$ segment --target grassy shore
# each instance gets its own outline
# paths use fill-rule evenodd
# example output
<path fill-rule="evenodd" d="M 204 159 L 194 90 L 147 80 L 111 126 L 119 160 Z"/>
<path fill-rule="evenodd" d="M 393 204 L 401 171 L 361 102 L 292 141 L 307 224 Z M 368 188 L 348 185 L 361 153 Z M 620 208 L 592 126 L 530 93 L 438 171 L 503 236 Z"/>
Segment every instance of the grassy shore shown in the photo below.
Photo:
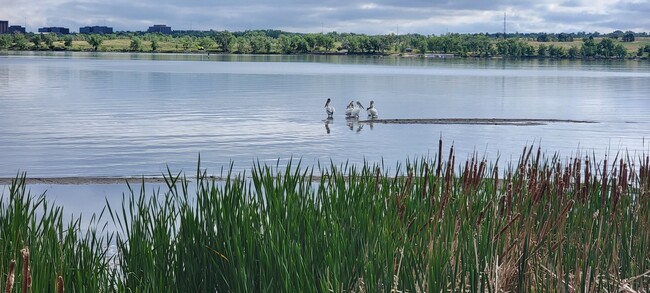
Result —
<path fill-rule="evenodd" d="M 531 147 L 524 149 L 519 160 L 505 171 L 478 157 L 456 163 L 453 147 L 445 152 L 441 143 L 434 158 L 406 162 L 392 171 L 380 164 L 304 167 L 297 162 L 284 168 L 256 164 L 248 173 L 226 174 L 224 182 L 216 182 L 198 167 L 196 181 L 189 183 L 182 174 L 166 174 L 167 192 L 146 195 L 143 189 L 125 196 L 121 206 L 108 206 L 101 214 L 93 216 L 90 231 L 79 230 L 79 220 L 63 223 L 61 207 L 50 207 L 44 195 L 32 196 L 26 190 L 24 177 L 17 179 L 0 203 L 0 270 L 7 281 L 10 260 L 15 259 L 15 287 L 22 287 L 25 263 L 19 252 L 25 246 L 31 251 L 31 284 L 37 292 L 54 292 L 58 279 L 63 280 L 66 291 L 175 292 L 435 292 L 445 291 L 518 292 L 589 292 L 649 290 L 650 281 L 650 156 L 598 159 L 589 157 L 565 158 L 544 155 Z M 105 221 L 117 228 L 116 234 L 103 232 Z M 196 184 L 196 194 L 189 194 L 187 184 Z M 107 247 L 114 247 L 115 253 L 107 254 Z M 317 173 L 320 180 L 312 180 Z"/>

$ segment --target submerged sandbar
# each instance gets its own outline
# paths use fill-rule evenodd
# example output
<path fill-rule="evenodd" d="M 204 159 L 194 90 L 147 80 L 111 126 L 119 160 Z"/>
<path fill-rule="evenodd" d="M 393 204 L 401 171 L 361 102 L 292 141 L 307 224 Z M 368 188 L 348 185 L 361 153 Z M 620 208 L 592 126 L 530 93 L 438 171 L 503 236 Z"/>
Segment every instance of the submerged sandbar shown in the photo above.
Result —
<path fill-rule="evenodd" d="M 393 124 L 448 124 L 471 125 L 507 125 L 526 126 L 545 125 L 551 123 L 597 123 L 596 121 L 563 119 L 518 119 L 496 118 L 445 118 L 423 119 L 412 119 L 382 119 L 362 120 L 358 123 L 370 123 Z"/>

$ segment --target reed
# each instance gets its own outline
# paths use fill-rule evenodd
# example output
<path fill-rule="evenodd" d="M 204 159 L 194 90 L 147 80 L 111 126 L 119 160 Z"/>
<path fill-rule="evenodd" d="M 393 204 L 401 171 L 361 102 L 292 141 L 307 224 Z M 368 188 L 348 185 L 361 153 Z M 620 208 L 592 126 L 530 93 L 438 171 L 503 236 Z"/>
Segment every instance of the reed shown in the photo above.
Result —
<path fill-rule="evenodd" d="M 443 162 L 441 140 L 438 156 L 407 161 L 392 168 L 380 164 L 303 166 L 300 161 L 292 161 L 285 167 L 256 164 L 246 173 L 225 172 L 223 181 L 216 181 L 198 166 L 193 182 L 180 173 L 166 173 L 166 191 L 147 194 L 144 189 L 123 195 L 122 205 L 106 207 L 107 220 L 117 227 L 117 232 L 100 237 L 98 232 L 73 233 L 59 225 L 38 222 L 28 211 L 15 212 L 14 218 L 39 228 L 43 235 L 52 234 L 53 246 L 39 246 L 31 228 L 23 231 L 21 225 L 0 237 L 3 261 L 15 255 L 16 239 L 30 242 L 35 289 L 42 287 L 46 278 L 54 285 L 57 276 L 64 275 L 68 291 L 79 291 L 90 282 L 96 291 L 233 292 L 429 292 L 450 291 L 495 292 L 564 291 L 568 292 L 647 291 L 650 287 L 650 162 L 648 155 L 635 158 L 628 156 L 599 161 L 592 157 L 562 158 L 556 155 L 548 157 L 532 147 L 524 148 L 520 160 L 501 173 L 495 165 L 475 155 L 458 165 L 452 147 Z M 4 216 L 18 204 L 31 201 L 29 196 L 0 207 L 1 229 L 14 224 Z M 46 262 L 36 262 L 42 253 L 60 261 L 58 270 L 48 268 Z M 118 251 L 109 267 L 105 251 L 107 243 L 114 243 Z M 39 196 L 36 204 L 48 206 Z M 78 227 L 76 219 L 67 226 Z M 197 191 L 189 193 L 191 183 Z M 64 242 L 66 254 L 60 256 Z"/>

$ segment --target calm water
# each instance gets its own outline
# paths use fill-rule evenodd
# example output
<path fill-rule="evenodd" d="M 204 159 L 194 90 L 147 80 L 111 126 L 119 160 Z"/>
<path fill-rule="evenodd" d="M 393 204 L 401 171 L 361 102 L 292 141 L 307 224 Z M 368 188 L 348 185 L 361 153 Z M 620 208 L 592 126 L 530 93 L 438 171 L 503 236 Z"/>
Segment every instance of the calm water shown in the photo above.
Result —
<path fill-rule="evenodd" d="M 435 153 L 441 135 L 446 146 L 454 143 L 459 158 L 473 152 L 503 161 L 517 157 L 524 146 L 534 143 L 548 152 L 570 157 L 578 151 L 600 157 L 622 150 L 633 152 L 647 151 L 650 134 L 650 62 L 625 61 L 609 62 L 554 61 L 452 60 L 330 56 L 236 56 L 96 54 L 70 54 L 10 55 L 0 52 L 0 177 L 11 177 L 25 170 L 29 177 L 160 175 L 168 166 L 174 171 L 186 170 L 193 175 L 200 153 L 202 166 L 214 174 L 234 160 L 236 169 L 249 168 L 255 160 L 274 163 L 279 159 L 302 158 L 304 164 L 313 165 L 319 162 L 394 162 Z M 352 98 L 366 104 L 374 99 L 381 118 L 541 118 L 592 120 L 598 124 L 552 124 L 537 126 L 404 125 L 348 125 L 343 114 L 345 106 Z M 325 123 L 324 101 L 329 96 L 337 110 L 332 123 Z"/>

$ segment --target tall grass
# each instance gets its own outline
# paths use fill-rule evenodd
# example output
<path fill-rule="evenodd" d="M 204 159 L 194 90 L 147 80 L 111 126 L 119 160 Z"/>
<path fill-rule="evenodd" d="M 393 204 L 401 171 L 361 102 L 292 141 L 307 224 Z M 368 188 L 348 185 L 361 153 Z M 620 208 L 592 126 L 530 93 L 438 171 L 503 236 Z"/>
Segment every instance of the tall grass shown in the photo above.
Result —
<path fill-rule="evenodd" d="M 256 163 L 248 173 L 227 172 L 223 181 L 215 181 L 198 167 L 195 180 L 190 181 L 182 174 L 166 174 L 168 191 L 146 195 L 144 188 L 124 196 L 121 206 L 107 206 L 106 211 L 119 232 L 100 237 L 96 229 L 80 235 L 78 221 L 60 224 L 60 209 L 56 208 L 39 222 L 33 211 L 35 206 L 46 207 L 45 198 L 24 196 L 24 183 L 21 191 L 12 189 L 10 201 L 0 206 L 0 245 L 5 273 L 10 259 L 14 259 L 22 245 L 30 245 L 34 288 L 55 288 L 59 273 L 65 280 L 66 290 L 94 287 L 91 291 L 172 292 L 407 292 L 471 291 L 489 292 L 570 291 L 591 292 L 614 291 L 648 291 L 650 287 L 650 157 L 644 156 L 598 160 L 588 157 L 571 158 L 547 157 L 530 147 L 524 149 L 518 162 L 504 171 L 476 155 L 461 164 L 456 162 L 453 147 L 444 154 L 441 141 L 436 158 L 408 161 L 391 171 L 379 164 L 306 166 L 294 161 L 284 168 Z M 109 258 L 104 253 L 107 242 L 115 242 L 118 253 Z M 190 183 L 196 185 L 196 192 L 190 195 Z"/>

